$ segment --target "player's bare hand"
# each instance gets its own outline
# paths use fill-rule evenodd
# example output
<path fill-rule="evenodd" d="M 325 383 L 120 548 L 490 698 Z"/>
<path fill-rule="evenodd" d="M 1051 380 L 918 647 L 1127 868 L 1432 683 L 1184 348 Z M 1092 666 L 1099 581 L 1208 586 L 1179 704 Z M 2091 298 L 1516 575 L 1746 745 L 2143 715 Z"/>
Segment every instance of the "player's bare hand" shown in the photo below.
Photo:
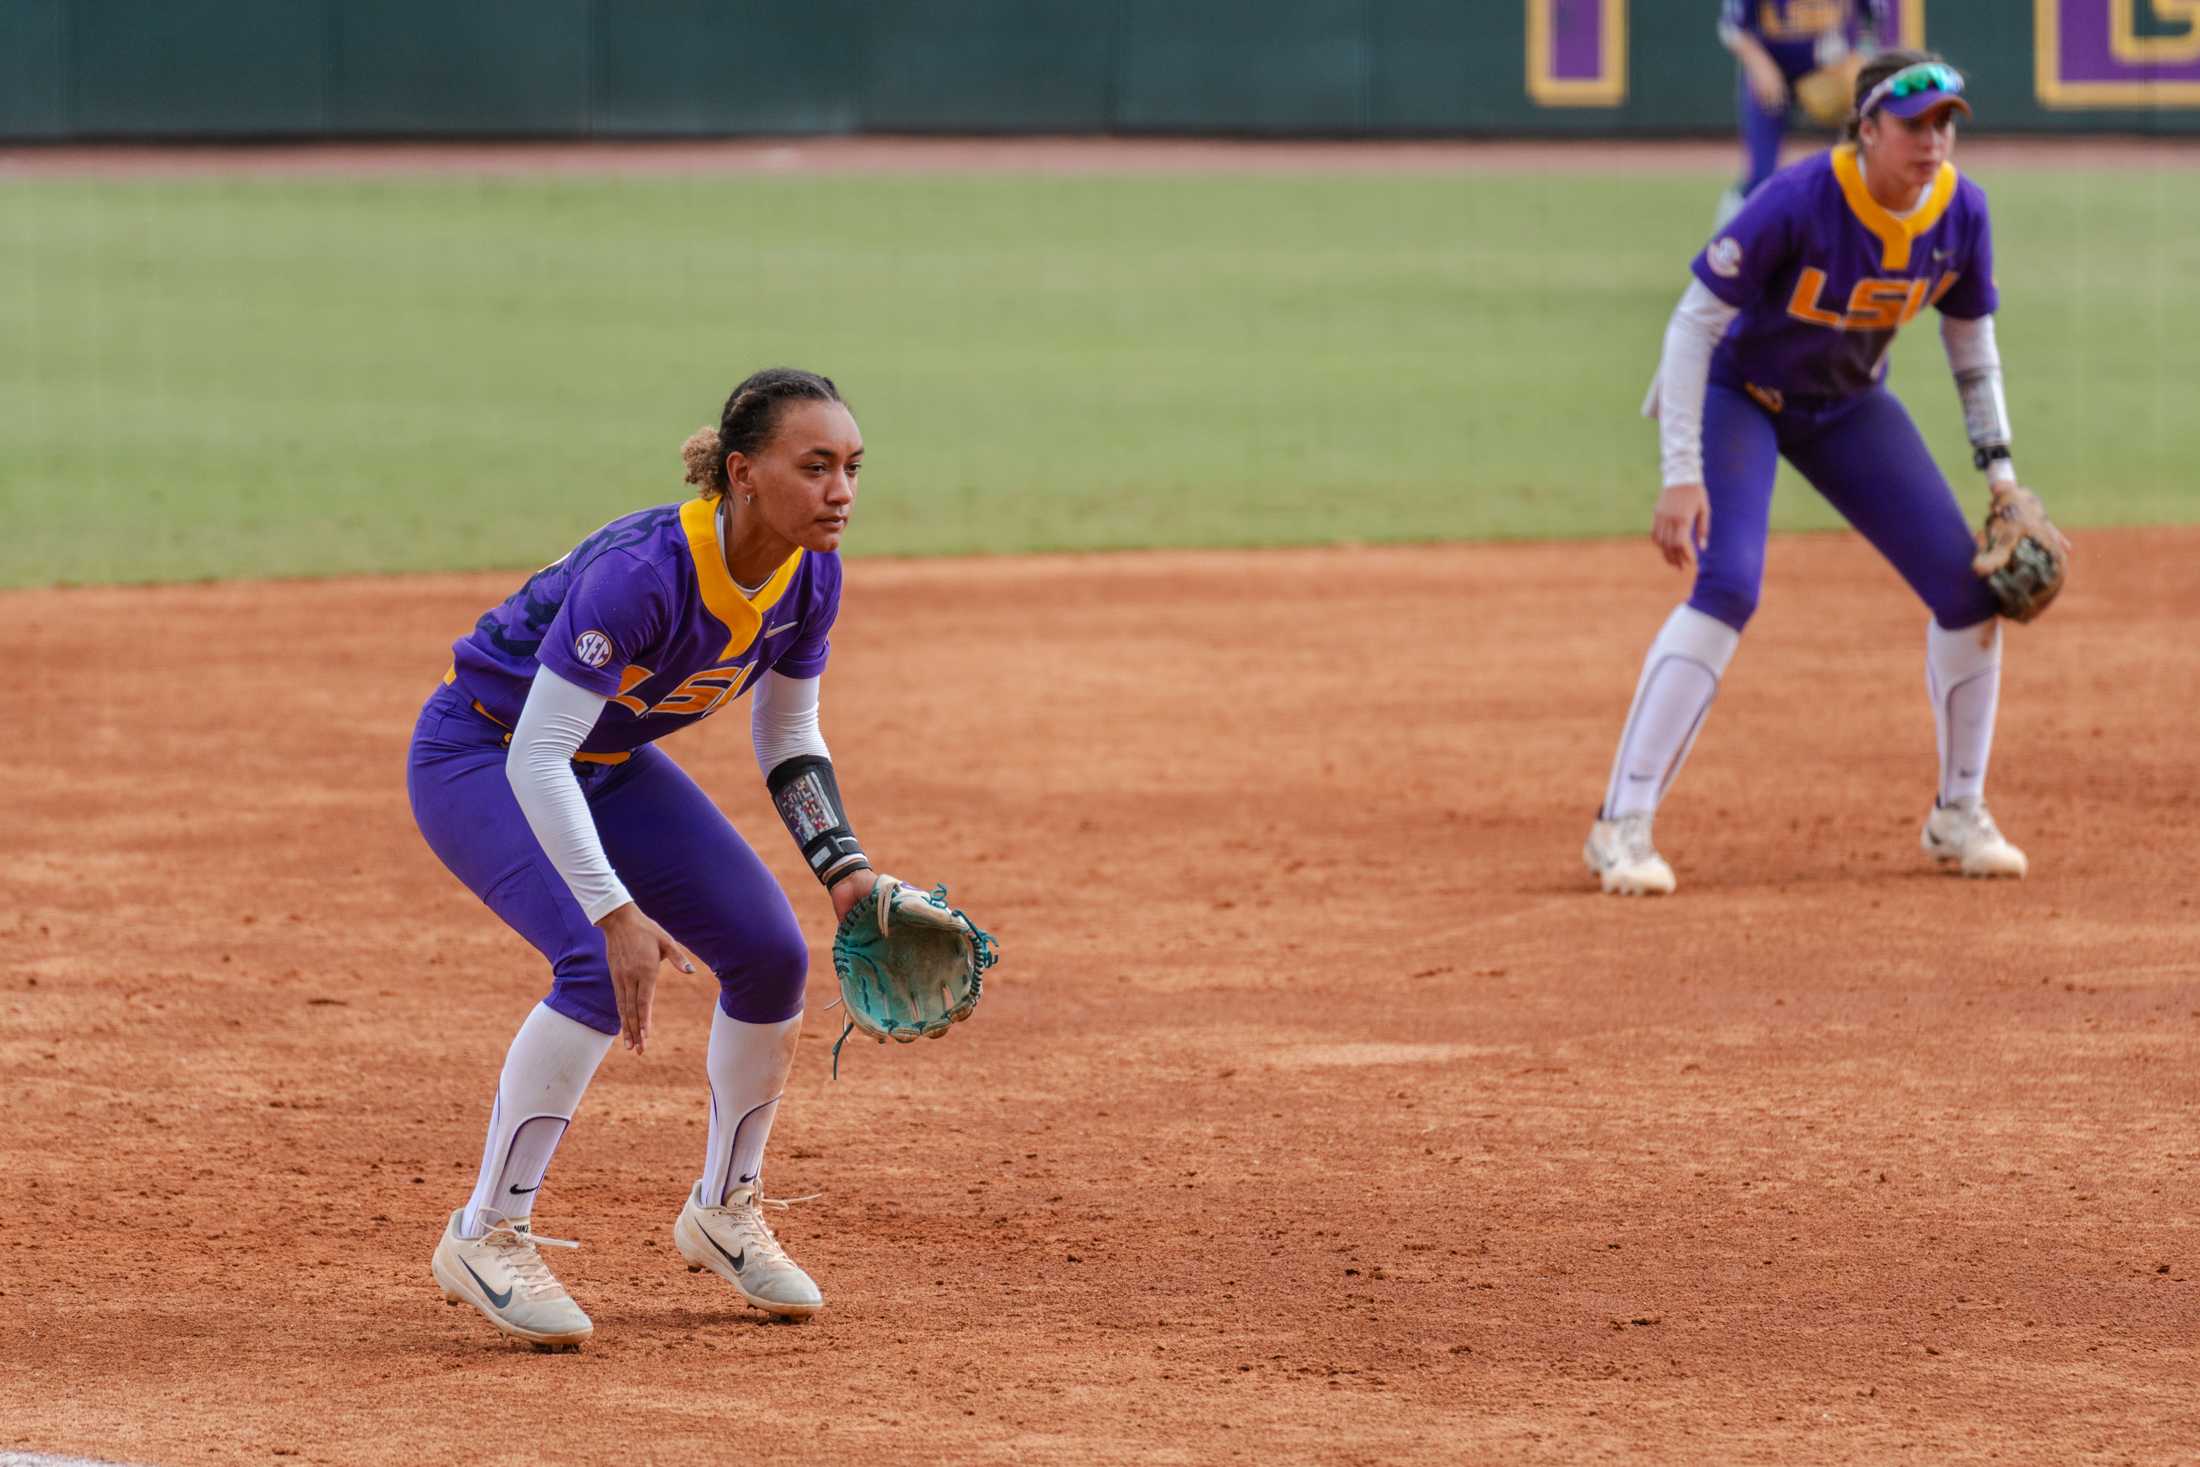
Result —
<path fill-rule="evenodd" d="M 655 985 L 660 964 L 668 961 L 683 972 L 694 973 L 694 963 L 655 922 L 630 901 L 607 914 L 597 924 L 605 936 L 608 962 L 621 1024 L 621 1039 L 634 1052 L 643 1054 L 650 1031 Z"/>
<path fill-rule="evenodd" d="M 1710 515 L 1707 491 L 1701 483 L 1669 485 L 1659 495 L 1654 512 L 1651 538 L 1670 565 L 1687 570 L 1708 542 Z"/>
<path fill-rule="evenodd" d="M 1789 105 L 1790 93 L 1786 78 L 1775 61 L 1761 52 L 1744 56 L 1744 69 L 1751 92 L 1758 105 L 1767 112 L 1784 112 Z"/>
<path fill-rule="evenodd" d="M 879 878 L 874 870 L 862 869 L 842 879 L 831 887 L 828 893 L 834 905 L 836 920 L 845 918 L 850 909 L 875 887 Z"/>

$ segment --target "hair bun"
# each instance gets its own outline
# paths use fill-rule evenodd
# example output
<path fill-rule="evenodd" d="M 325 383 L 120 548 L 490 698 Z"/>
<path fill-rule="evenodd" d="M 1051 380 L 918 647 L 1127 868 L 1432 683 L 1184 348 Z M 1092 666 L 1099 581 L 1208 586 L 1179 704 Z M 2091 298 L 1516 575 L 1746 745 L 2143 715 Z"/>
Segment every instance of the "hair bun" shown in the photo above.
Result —
<path fill-rule="evenodd" d="M 682 446 L 681 453 L 685 469 L 684 482 L 699 486 L 709 492 L 723 492 L 726 486 L 724 459 L 719 431 L 716 427 L 705 426 L 690 435 Z"/>

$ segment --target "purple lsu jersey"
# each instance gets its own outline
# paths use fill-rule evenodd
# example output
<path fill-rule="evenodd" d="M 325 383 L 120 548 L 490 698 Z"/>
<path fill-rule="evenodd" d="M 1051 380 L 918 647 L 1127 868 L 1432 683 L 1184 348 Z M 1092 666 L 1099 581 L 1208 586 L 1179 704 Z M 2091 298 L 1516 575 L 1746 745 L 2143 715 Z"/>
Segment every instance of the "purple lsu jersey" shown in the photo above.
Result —
<path fill-rule="evenodd" d="M 1951 318 L 1972 319 L 1992 314 L 1998 303 L 1984 190 L 1946 163 L 1920 205 L 1905 218 L 1882 209 L 1867 190 L 1854 146 L 1845 144 L 1774 174 L 1693 261 L 1693 273 L 1715 296 L 1740 311 L 1713 356 L 1712 377 L 1765 399 L 1846 397 L 1868 389 L 1884 377 L 1886 354 L 1897 330 L 1930 304 Z"/>
<path fill-rule="evenodd" d="M 1820 65 L 1830 64 L 1857 47 L 1868 32 L 1877 37 L 1884 29 L 1884 0 L 1723 0 L 1720 21 L 1722 29 L 1755 35 L 1791 79 Z"/>
<path fill-rule="evenodd" d="M 752 597 L 728 573 L 717 536 L 717 502 L 700 498 L 631 513 L 604 526 L 481 617 L 473 631 L 455 643 L 453 668 L 446 677 L 488 717 L 508 729 L 515 725 L 539 666 L 610 700 L 577 757 L 593 762 L 619 763 L 633 750 L 715 712 L 754 685 L 768 669 L 796 678 L 816 677 L 825 669 L 842 580 L 838 554 L 795 551 Z"/>

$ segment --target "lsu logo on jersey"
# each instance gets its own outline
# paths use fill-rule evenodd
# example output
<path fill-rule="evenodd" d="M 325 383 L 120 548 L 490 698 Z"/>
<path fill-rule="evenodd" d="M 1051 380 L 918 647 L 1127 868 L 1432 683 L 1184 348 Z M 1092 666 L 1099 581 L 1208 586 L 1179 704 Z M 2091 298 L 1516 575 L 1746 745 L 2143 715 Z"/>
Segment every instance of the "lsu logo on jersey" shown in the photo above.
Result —
<path fill-rule="evenodd" d="M 692 675 L 655 704 L 646 704 L 630 691 L 652 675 L 651 670 L 637 665 L 629 666 L 622 675 L 622 692 L 609 700 L 638 715 L 657 715 L 702 717 L 714 712 L 742 689 L 754 665 L 745 664 L 707 669 Z"/>
<path fill-rule="evenodd" d="M 1813 39 L 1821 34 L 1842 27 L 1848 19 L 1848 0 L 1786 0 L 1784 7 L 1773 0 L 1762 0 L 1759 9 L 1759 32 L 1768 39 L 1779 40 Z"/>
<path fill-rule="evenodd" d="M 1861 278 L 1853 287 L 1844 306 L 1836 308 L 1823 300 L 1827 279 L 1825 272 L 1813 267 L 1803 268 L 1786 310 L 1792 318 L 1842 331 L 1874 332 L 1893 331 L 1913 319 L 1926 305 L 1937 302 L 1960 278 L 1960 272 L 1948 271 L 1935 279 Z"/>

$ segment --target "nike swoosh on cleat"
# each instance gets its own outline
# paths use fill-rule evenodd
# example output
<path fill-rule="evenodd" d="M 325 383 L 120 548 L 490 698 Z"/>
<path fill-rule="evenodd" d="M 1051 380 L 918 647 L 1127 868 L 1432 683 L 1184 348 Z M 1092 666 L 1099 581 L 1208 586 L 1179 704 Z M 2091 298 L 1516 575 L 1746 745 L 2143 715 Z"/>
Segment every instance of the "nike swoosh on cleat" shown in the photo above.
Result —
<path fill-rule="evenodd" d="M 480 1286 L 494 1307 L 500 1310 L 507 1307 L 513 1295 L 513 1289 L 506 1289 L 501 1295 L 489 1287 L 486 1282 L 462 1257 L 460 1263 Z"/>
<path fill-rule="evenodd" d="M 541 1184 L 532 1187 L 522 1188 L 515 1185 L 509 1188 L 509 1193 L 514 1196 L 525 1195 L 538 1191 Z"/>
<path fill-rule="evenodd" d="M 737 1254 L 730 1254 L 710 1236 L 708 1232 L 698 1226 L 696 1231 L 702 1235 L 708 1243 L 730 1263 L 737 1274 L 745 1267 L 745 1247 Z"/>

